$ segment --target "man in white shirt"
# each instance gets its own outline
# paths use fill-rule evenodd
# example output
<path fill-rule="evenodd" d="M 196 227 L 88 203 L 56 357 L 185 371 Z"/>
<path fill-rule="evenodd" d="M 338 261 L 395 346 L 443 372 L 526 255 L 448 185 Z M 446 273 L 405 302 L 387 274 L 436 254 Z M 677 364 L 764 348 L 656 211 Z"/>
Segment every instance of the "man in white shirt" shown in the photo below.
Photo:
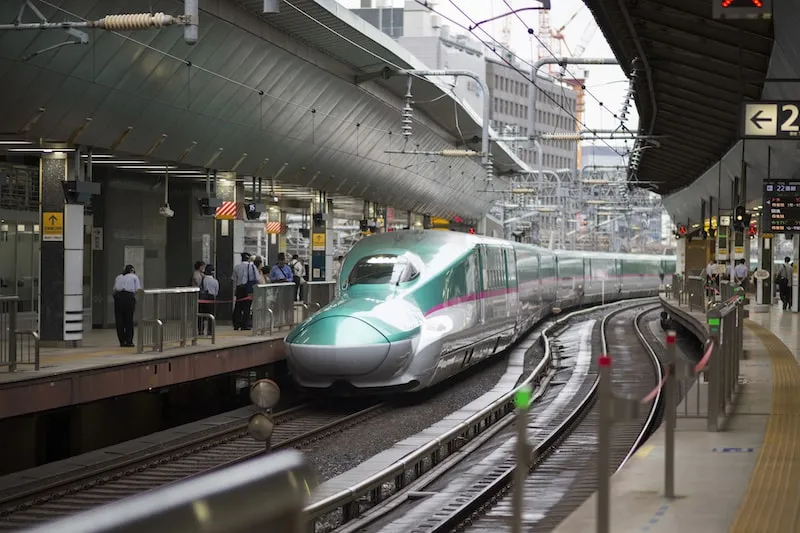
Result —
<path fill-rule="evenodd" d="M 121 347 L 133 347 L 134 323 L 134 319 L 136 299 L 135 296 L 136 292 L 141 289 L 141 283 L 132 265 L 126 265 L 122 275 L 116 278 L 113 290 L 115 307 L 116 325 L 118 339 Z"/>
<path fill-rule="evenodd" d="M 245 330 L 250 329 L 250 309 L 252 304 L 252 300 L 244 300 L 252 294 L 252 287 L 258 283 L 259 276 L 255 266 L 250 260 L 250 254 L 246 252 L 241 252 L 241 262 L 234 267 L 232 277 L 235 287 L 235 297 L 236 301 L 232 318 L 234 330 Z"/>
<path fill-rule="evenodd" d="M 306 282 L 304 278 L 305 274 L 305 267 L 297 254 L 294 254 L 290 263 L 293 273 L 293 280 L 296 286 L 296 301 L 302 301 L 302 285 Z"/>

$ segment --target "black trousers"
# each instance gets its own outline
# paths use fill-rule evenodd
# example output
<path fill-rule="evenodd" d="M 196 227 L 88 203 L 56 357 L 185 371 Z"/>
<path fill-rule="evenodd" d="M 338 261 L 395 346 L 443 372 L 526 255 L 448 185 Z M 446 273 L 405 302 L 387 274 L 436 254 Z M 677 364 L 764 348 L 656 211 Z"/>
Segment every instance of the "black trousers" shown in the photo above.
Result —
<path fill-rule="evenodd" d="M 198 335 L 202 335 L 204 331 L 204 324 L 208 324 L 206 326 L 207 335 L 212 335 L 212 323 L 210 319 L 203 317 L 198 317 Z M 215 309 L 215 303 L 199 303 L 199 312 L 214 315 Z"/>
<path fill-rule="evenodd" d="M 118 338 L 120 346 L 133 346 L 135 305 L 136 301 L 134 293 L 125 291 L 116 293 L 114 297 L 115 309 L 115 319 Z"/>
<path fill-rule="evenodd" d="M 234 329 L 246 329 L 250 328 L 250 312 L 252 301 L 250 300 L 243 301 L 242 299 L 248 297 L 248 286 L 246 285 L 239 285 L 236 287 L 235 294 L 236 302 L 234 308 L 232 320 Z"/>

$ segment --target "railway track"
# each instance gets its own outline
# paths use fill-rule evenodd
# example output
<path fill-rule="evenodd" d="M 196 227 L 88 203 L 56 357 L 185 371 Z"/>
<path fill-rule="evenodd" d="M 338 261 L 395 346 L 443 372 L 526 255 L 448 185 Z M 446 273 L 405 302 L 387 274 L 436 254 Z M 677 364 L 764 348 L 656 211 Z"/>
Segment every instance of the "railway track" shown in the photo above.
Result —
<path fill-rule="evenodd" d="M 214 434 L 205 434 L 189 442 L 184 442 L 146 456 L 133 455 L 116 464 L 104 466 L 98 471 L 33 485 L 20 491 L 0 496 L 0 531 L 14 531 L 69 515 L 118 500 L 247 459 L 264 451 L 264 443 L 253 440 L 247 433 L 247 420 Z M 276 413 L 272 440 L 274 449 L 289 447 L 300 447 L 344 430 L 381 414 L 391 408 L 384 403 L 321 412 L 319 406 L 307 404 Z"/>
<path fill-rule="evenodd" d="M 447 531 L 461 528 L 489 503 L 500 499 L 509 485 L 514 464 L 513 453 L 501 454 L 496 466 L 472 483 L 458 484 L 469 477 L 469 468 L 459 464 L 472 454 L 481 458 L 481 469 L 487 463 L 490 452 L 481 448 L 495 439 L 494 448 L 513 443 L 513 436 L 502 432 L 515 417 L 505 416 L 514 411 L 512 400 L 516 388 L 455 428 L 366 480 L 322 501 L 316 501 L 306 509 L 317 533 L 377 531 L 418 532 Z M 571 429 L 591 411 L 597 379 L 596 357 L 592 357 L 592 345 L 606 345 L 606 331 L 613 318 L 646 305 L 652 309 L 655 302 L 616 306 L 603 319 L 599 330 L 591 324 L 575 323 L 575 318 L 596 316 L 597 308 L 573 313 L 549 326 L 543 335 L 546 356 L 523 383 L 535 383 L 539 409 L 559 412 L 544 427 L 531 430 L 544 437 L 539 446 L 540 460 L 564 442 Z M 635 372 L 648 374 L 646 384 L 652 389 L 661 370 L 656 358 L 644 359 L 645 371 L 640 368 Z M 570 388 L 569 400 L 555 400 L 562 395 L 551 394 L 556 387 Z M 563 372 L 570 369 L 579 377 L 575 380 L 563 381 Z M 441 483 L 441 477 L 457 481 L 453 488 Z M 580 448 L 584 454 L 591 441 L 584 440 Z M 612 342 L 612 349 L 621 349 L 618 343 Z M 637 438 L 645 436 L 640 427 Z M 631 375 L 628 380 L 642 379 Z M 413 516 L 418 508 L 417 522 Z M 583 363 L 576 362 L 579 354 Z M 571 413 L 565 421 L 564 413 Z"/>
<path fill-rule="evenodd" d="M 531 473 L 526 479 L 523 524 L 524 531 L 550 531 L 579 506 L 596 490 L 596 454 L 586 450 L 596 447 L 598 412 L 595 403 L 598 372 L 592 357 L 593 364 L 585 379 L 564 410 L 569 415 L 551 421 L 540 433 L 543 437 L 536 445 Z M 406 530 L 412 533 L 441 533 L 455 531 L 475 533 L 493 532 L 507 528 L 512 515 L 510 487 L 516 460 L 511 454 L 487 472 L 483 481 L 475 483 L 444 508 L 416 527 Z M 602 353 L 612 354 L 614 393 L 620 396 L 642 398 L 663 378 L 659 358 L 646 340 L 639 324 L 653 309 L 642 312 L 633 307 L 614 311 L 605 317 L 601 326 Z M 614 423 L 609 459 L 613 470 L 619 468 L 652 431 L 659 420 L 661 397 L 660 393 L 651 403 L 643 406 L 636 420 Z M 389 527 L 381 531 L 400 530 Z"/>

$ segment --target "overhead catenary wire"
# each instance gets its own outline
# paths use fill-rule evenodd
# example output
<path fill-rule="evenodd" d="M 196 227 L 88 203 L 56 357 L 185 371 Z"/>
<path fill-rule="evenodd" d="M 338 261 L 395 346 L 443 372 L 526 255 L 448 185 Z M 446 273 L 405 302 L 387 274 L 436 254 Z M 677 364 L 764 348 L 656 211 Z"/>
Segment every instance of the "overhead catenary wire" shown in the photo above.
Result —
<path fill-rule="evenodd" d="M 518 12 L 514 12 L 514 14 L 527 30 L 531 38 L 539 42 L 546 51 L 556 60 L 561 60 L 534 31 L 534 30 L 527 25 Z M 596 96 L 584 84 L 583 89 L 585 94 L 589 95 L 593 99 L 600 105 L 601 109 L 611 114 L 616 119 L 620 121 L 620 127 L 629 133 L 632 133 L 626 126 L 616 113 L 609 108 Z M 560 65 L 563 70 L 573 79 L 580 79 L 569 70 L 568 65 Z M 521 63 L 533 67 L 532 64 L 520 58 Z M 512 12 L 511 6 L 508 0 L 502 0 Z M 467 16 L 454 2 L 454 0 L 449 1 L 466 16 Z"/>
<path fill-rule="evenodd" d="M 191 67 L 209 75 L 248 90 L 252 91 L 260 96 L 266 96 L 280 102 L 324 116 L 341 123 L 356 126 L 360 122 L 347 119 L 318 110 L 312 107 L 289 100 L 231 78 L 192 62 L 138 40 L 132 37 L 113 30 L 108 30 L 113 34 L 127 41 Z M 335 35 L 358 47 L 384 63 L 400 70 L 402 68 L 378 54 L 359 45 L 302 10 L 287 0 L 283 0 L 286 4 Z M 88 20 L 69 10 L 48 0 L 39 0 L 39 2 L 67 15 L 88 23 Z M 391 167 L 403 169 L 403 166 L 384 161 L 360 156 L 369 161 L 374 161 Z M 362 124 L 359 126 L 373 131 L 391 135 L 391 131 Z M 408 171 L 440 187 L 442 184 L 418 172 Z M 465 189 L 455 187 L 448 183 L 443 185 L 458 194 L 463 194 Z M 431 84 L 431 80 L 420 76 L 416 77 Z M 338 152 L 342 150 L 331 148 L 330 150 Z M 394 109 L 388 102 L 384 104 Z M 425 125 L 426 129 L 431 130 L 430 126 Z"/>
<path fill-rule="evenodd" d="M 546 91 L 539 87 L 535 80 L 531 79 L 529 75 L 523 72 L 501 54 L 497 50 L 495 46 L 486 46 L 509 67 L 530 83 L 553 104 L 562 110 L 579 125 L 588 130 L 592 131 L 584 122 L 579 120 L 575 114 L 561 104 Z M 470 33 L 470 29 L 452 18 L 438 11 L 425 0 L 415 0 L 415 2 L 431 11 L 452 24 Z M 502 49 L 510 53 L 514 53 L 505 47 L 500 43 L 488 32 L 480 26 L 478 28 L 491 40 L 493 44 L 499 44 Z M 615 147 L 604 141 L 603 142 L 607 147 L 619 155 L 622 155 Z M 475 21 L 456 6 L 459 11 L 474 25 Z"/>

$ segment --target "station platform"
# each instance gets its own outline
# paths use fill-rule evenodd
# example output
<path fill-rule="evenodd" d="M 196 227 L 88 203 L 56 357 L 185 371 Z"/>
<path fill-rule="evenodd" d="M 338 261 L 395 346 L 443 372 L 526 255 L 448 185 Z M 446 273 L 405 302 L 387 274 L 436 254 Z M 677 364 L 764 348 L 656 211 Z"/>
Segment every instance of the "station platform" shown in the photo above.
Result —
<path fill-rule="evenodd" d="M 611 532 L 655 532 L 685 531 L 757 533 L 798 531 L 800 526 L 800 376 L 796 356 L 800 329 L 800 317 L 773 304 L 765 313 L 751 313 L 751 320 L 745 320 L 744 345 L 748 358 L 741 361 L 739 381 L 741 386 L 732 415 L 724 431 L 710 432 L 706 430 L 706 419 L 680 416 L 686 407 L 689 412 L 697 406 L 686 406 L 699 396 L 691 389 L 678 410 L 675 447 L 675 499 L 664 498 L 664 428 L 659 429 L 611 479 Z M 559 533 L 594 532 L 596 525 L 596 495 L 588 500 L 555 530 Z M 674 300 L 664 299 L 664 303 L 680 321 L 696 331 L 706 330 L 705 317 L 702 312 L 691 312 Z"/>
<path fill-rule="evenodd" d="M 119 348 L 115 330 L 108 329 L 93 330 L 86 333 L 81 348 L 40 348 L 40 371 L 34 371 L 23 365 L 15 373 L 0 373 L 0 419 L 53 409 L 195 380 L 274 363 L 284 358 L 283 331 L 277 331 L 271 336 L 253 336 L 250 331 L 234 331 L 231 326 L 218 325 L 216 343 L 212 345 L 210 337 L 201 337 L 195 346 L 165 348 L 163 352 L 146 351 L 137 355 L 136 348 Z"/>

